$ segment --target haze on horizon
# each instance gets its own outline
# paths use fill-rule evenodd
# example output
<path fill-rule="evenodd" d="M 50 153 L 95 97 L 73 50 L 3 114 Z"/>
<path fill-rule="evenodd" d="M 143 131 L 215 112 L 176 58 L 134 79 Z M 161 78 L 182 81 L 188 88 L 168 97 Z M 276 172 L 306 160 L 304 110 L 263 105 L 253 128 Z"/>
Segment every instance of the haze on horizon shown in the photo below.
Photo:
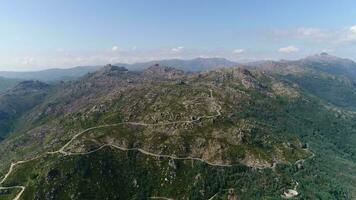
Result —
<path fill-rule="evenodd" d="M 174 0 L 169 1 L 159 0 L 149 2 L 142 0 L 102 1 L 40 0 L 14 1 L 3 1 L 0 10 L 0 71 L 7 70 L 15 71 L 22 70 L 29 71 L 57 67 L 65 68 L 83 65 L 101 65 L 107 63 L 129 63 L 172 58 L 189 59 L 197 57 L 222 57 L 238 62 L 268 59 L 296 59 L 312 54 L 323 52 L 356 60 L 354 52 L 356 45 L 356 14 L 355 10 L 356 2 L 352 0 L 337 1 L 331 0 L 326 3 L 321 0 L 309 1 L 305 0 L 295 1 L 272 0 L 265 4 L 258 0 L 244 1 L 225 0 L 221 1 L 206 0 L 208 1 Z"/>

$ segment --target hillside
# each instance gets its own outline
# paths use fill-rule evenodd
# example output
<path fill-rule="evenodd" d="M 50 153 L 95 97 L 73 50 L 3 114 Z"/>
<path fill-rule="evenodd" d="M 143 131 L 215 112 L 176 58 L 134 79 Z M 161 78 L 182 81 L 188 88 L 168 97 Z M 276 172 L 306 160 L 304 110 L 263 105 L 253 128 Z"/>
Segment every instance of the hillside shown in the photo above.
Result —
<path fill-rule="evenodd" d="M 21 117 L 25 112 L 31 109 L 38 104 L 40 104 L 46 95 L 49 90 L 49 86 L 47 84 L 37 81 L 25 81 L 21 82 L 13 88 L 8 90 L 5 94 L 0 94 L 0 140 L 8 135 L 12 131 L 14 130 L 17 119 Z"/>
<path fill-rule="evenodd" d="M 0 76 L 0 94 L 13 87 L 21 81 L 22 80 L 16 79 L 14 79 L 4 78 Z"/>
<path fill-rule="evenodd" d="M 37 80 L 45 82 L 53 82 L 65 80 L 72 80 L 79 77 L 83 76 L 88 73 L 91 72 L 98 70 L 101 67 L 95 66 L 84 66 L 80 67 L 77 67 L 65 69 L 50 69 L 38 71 L 17 72 L 7 71 L 2 71 L 0 72 L 0 76 L 12 79 L 31 80 Z"/>
<path fill-rule="evenodd" d="M 322 54 L 310 56 L 304 59 L 293 61 L 282 61 L 278 62 L 274 61 L 268 61 L 255 64 L 250 64 L 245 67 L 252 69 L 259 69 L 281 77 L 278 77 L 290 81 L 297 84 L 304 89 L 324 100 L 337 106 L 354 110 L 356 107 L 356 63 L 350 60 L 336 57 L 323 53 Z"/>
<path fill-rule="evenodd" d="M 161 198 L 188 199 L 232 199 L 280 199 L 293 197 L 297 199 L 350 199 L 356 183 L 355 171 L 356 167 L 355 113 L 329 104 L 325 99 L 276 72 L 267 73 L 259 69 L 227 68 L 192 74 L 160 64 L 152 66 L 143 71 L 133 72 L 124 68 L 109 65 L 76 80 L 52 86 L 40 100 L 14 121 L 18 127 L 0 143 L 0 170 L 3 177 L 0 181 L 2 199 L 13 199 L 17 196 L 21 199 L 134 199 Z M 40 89 L 35 89 L 26 94 L 42 94 Z"/>
<path fill-rule="evenodd" d="M 0 71 L 0 88 L 0 92 L 10 87 L 19 82 L 19 81 L 15 79 L 24 80 L 37 80 L 45 82 L 52 82 L 73 80 L 100 69 L 102 66 L 81 66 L 77 67 L 69 68 L 66 69 L 56 68 L 37 71 L 11 72 L 13 71 Z M 225 67 L 230 67 L 236 65 L 236 63 L 222 58 L 198 58 L 190 60 L 175 59 L 167 60 L 160 60 L 138 63 L 129 64 L 125 63 L 119 63 L 115 65 L 122 66 L 127 68 L 132 71 L 141 71 L 146 69 L 156 64 L 159 64 L 163 66 L 169 66 L 186 71 L 191 71 L 193 72 L 202 71 Z M 2 78 L 1 77 L 5 77 L 6 79 Z"/>
<path fill-rule="evenodd" d="M 182 70 L 189 72 L 196 72 L 209 70 L 221 68 L 226 67 L 232 67 L 236 65 L 237 63 L 228 60 L 223 58 L 197 58 L 189 60 L 176 59 L 162 60 L 158 60 L 146 62 L 139 63 L 127 64 L 119 63 L 115 65 L 122 66 L 124 66 L 129 69 L 132 70 L 136 71 L 140 71 L 145 69 L 156 64 L 158 64 L 164 66 L 169 66 Z"/>

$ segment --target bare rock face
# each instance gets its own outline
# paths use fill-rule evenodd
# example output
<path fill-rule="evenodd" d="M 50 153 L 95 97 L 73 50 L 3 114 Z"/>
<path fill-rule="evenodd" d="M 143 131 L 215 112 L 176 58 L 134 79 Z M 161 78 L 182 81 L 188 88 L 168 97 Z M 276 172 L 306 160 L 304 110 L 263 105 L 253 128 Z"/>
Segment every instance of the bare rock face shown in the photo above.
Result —
<path fill-rule="evenodd" d="M 264 87 L 258 82 L 256 78 L 249 70 L 242 68 L 237 68 L 237 69 L 233 71 L 233 77 L 239 79 L 244 87 L 248 89 L 260 89 Z"/>
<path fill-rule="evenodd" d="M 246 165 L 256 169 L 262 169 L 269 168 L 273 166 L 273 163 L 268 162 L 268 161 L 261 158 L 259 158 L 254 155 L 250 153 L 248 153 L 242 162 L 243 163 Z"/>
<path fill-rule="evenodd" d="M 105 66 L 99 71 L 106 75 L 114 75 L 120 73 L 126 72 L 129 70 L 124 67 L 115 66 L 110 64 L 109 64 Z"/>
<path fill-rule="evenodd" d="M 238 200 L 238 198 L 237 197 L 234 189 L 229 189 L 228 196 L 228 200 Z"/>
<path fill-rule="evenodd" d="M 287 199 L 295 197 L 299 195 L 298 191 L 297 191 L 293 189 L 287 189 L 289 190 L 285 191 L 283 195 L 281 196 Z"/>
<path fill-rule="evenodd" d="M 185 74 L 184 71 L 180 70 L 170 67 L 166 66 L 162 66 L 158 64 L 155 64 L 144 71 L 144 75 L 153 77 L 169 79 L 178 79 L 180 78 Z"/>

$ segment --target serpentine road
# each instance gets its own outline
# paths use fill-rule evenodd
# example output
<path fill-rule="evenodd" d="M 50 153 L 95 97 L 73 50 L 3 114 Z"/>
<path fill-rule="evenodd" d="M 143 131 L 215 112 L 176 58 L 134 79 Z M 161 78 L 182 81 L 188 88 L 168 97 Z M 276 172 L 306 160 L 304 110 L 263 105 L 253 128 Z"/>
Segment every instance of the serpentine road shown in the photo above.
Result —
<path fill-rule="evenodd" d="M 198 122 L 203 119 L 209 119 L 216 118 L 221 116 L 221 105 L 217 104 L 215 99 L 213 96 L 213 92 L 214 91 L 210 90 L 210 98 L 214 104 L 216 114 L 214 115 L 203 116 L 193 120 L 166 122 L 155 123 L 153 124 L 137 122 L 124 122 L 112 124 L 104 125 L 97 126 L 86 129 L 80 132 L 75 135 L 57 151 L 47 152 L 41 155 L 32 158 L 27 160 L 19 161 L 11 163 L 11 165 L 8 171 L 5 175 L 0 182 L 0 190 L 20 189 L 21 191 L 11 200 L 19 200 L 26 188 L 25 186 L 18 186 L 4 187 L 2 186 L 6 181 L 13 171 L 16 166 L 22 164 L 32 161 L 36 160 L 47 155 L 61 154 L 65 156 L 74 156 L 87 155 L 98 151 L 106 147 L 114 148 L 123 151 L 137 151 L 146 155 L 162 158 L 168 158 L 176 160 L 187 160 L 200 161 L 212 166 L 217 167 L 231 167 L 234 165 L 226 164 L 213 163 L 203 159 L 187 156 L 189 157 L 179 157 L 172 155 L 165 155 L 153 153 L 140 148 L 128 148 L 122 147 L 112 144 L 105 144 L 94 150 L 87 152 L 78 153 L 68 152 L 65 149 L 73 143 L 77 138 L 86 133 L 90 131 L 103 128 L 112 127 L 123 125 L 153 126 L 160 126 L 177 124 L 192 123 Z M 151 199 L 159 199 L 172 200 L 171 198 L 161 197 L 148 197 Z M 306 159 L 302 159 L 295 162 L 297 163 L 306 161 Z M 313 152 L 313 155 L 307 158 L 308 159 L 312 158 L 316 155 Z M 216 194 L 209 199 L 213 199 L 217 194 Z"/>
<path fill-rule="evenodd" d="M 18 186 L 4 187 L 2 186 L 6 181 L 13 171 L 16 166 L 22 164 L 32 161 L 36 160 L 49 154 L 62 154 L 65 156 L 74 156 L 85 155 L 93 153 L 98 151 L 106 147 L 110 147 L 118 149 L 124 151 L 138 151 L 146 155 L 163 158 L 168 158 L 178 160 L 191 160 L 200 161 L 212 166 L 221 167 L 230 167 L 233 165 L 212 163 L 208 161 L 204 160 L 200 158 L 188 157 L 179 157 L 171 155 L 164 155 L 152 153 L 140 148 L 128 148 L 122 147 L 112 144 L 105 144 L 94 150 L 88 152 L 78 153 L 74 153 L 65 151 L 66 148 L 75 140 L 80 136 L 92 130 L 94 130 L 109 127 L 113 127 L 123 125 L 155 126 L 170 125 L 176 124 L 193 123 L 198 122 L 203 119 L 208 119 L 215 118 L 221 116 L 221 105 L 217 104 L 213 96 L 213 92 L 214 91 L 210 90 L 210 98 L 214 105 L 217 114 L 213 115 L 199 117 L 193 120 L 180 121 L 168 122 L 164 122 L 152 124 L 137 122 L 124 122 L 112 124 L 104 125 L 97 126 L 86 129 L 80 132 L 75 135 L 57 151 L 47 152 L 42 155 L 37 156 L 27 160 L 24 160 L 11 163 L 11 165 L 8 171 L 5 175 L 0 182 L 0 190 L 21 189 L 21 191 L 17 194 L 13 200 L 19 200 L 26 188 L 25 186 Z M 152 199 L 167 199 L 171 200 L 170 198 L 162 197 L 149 197 Z"/>

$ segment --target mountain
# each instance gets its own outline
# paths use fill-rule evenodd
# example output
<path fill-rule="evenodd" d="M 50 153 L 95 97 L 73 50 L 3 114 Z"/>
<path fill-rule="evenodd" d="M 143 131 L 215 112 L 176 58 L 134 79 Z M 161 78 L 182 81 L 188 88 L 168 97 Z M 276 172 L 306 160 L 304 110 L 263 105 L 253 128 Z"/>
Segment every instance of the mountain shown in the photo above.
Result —
<path fill-rule="evenodd" d="M 1 93 L 9 89 L 19 83 L 22 80 L 16 79 L 12 79 L 1 77 L 0 78 L 0 93 Z"/>
<path fill-rule="evenodd" d="M 98 66 L 79 66 L 81 67 L 77 67 L 65 69 L 49 69 L 40 71 L 18 72 L 2 71 L 0 72 L 0 76 L 8 78 L 16 79 L 29 80 L 37 80 L 47 82 L 54 82 L 64 80 L 71 80 L 82 76 L 90 72 L 97 71 L 100 67 Z"/>
<path fill-rule="evenodd" d="M 347 77 L 356 81 L 356 64 L 354 61 L 347 59 L 341 58 L 327 54 L 328 53 L 322 53 L 316 55 L 310 56 L 304 59 L 297 61 L 300 66 L 303 66 L 314 69 L 314 70 L 323 72 L 335 75 L 343 76 Z"/>
<path fill-rule="evenodd" d="M 115 64 L 119 66 L 124 66 L 129 69 L 132 70 L 138 71 L 143 70 L 147 68 L 156 64 L 158 64 L 164 66 L 170 66 L 181 70 L 194 72 L 210 70 L 225 67 L 231 67 L 237 65 L 237 63 L 228 60 L 223 58 L 194 58 L 196 59 L 187 60 L 177 59 L 163 60 L 159 60 L 147 62 L 130 64 Z"/>
<path fill-rule="evenodd" d="M 131 70 L 136 71 L 141 71 L 151 66 L 158 64 L 165 66 L 169 66 L 186 71 L 194 71 L 192 72 L 202 71 L 219 68 L 235 66 L 237 63 L 221 58 L 195 58 L 197 59 L 187 60 L 176 59 L 168 60 L 161 60 L 139 63 L 130 64 L 122 63 L 116 64 L 114 65 L 125 67 Z M 0 71 L 0 81 L 3 81 L 1 76 L 7 78 L 11 79 L 30 80 L 37 80 L 47 82 L 53 82 L 65 80 L 72 80 L 85 75 L 88 73 L 98 70 L 102 66 L 79 66 L 81 67 L 76 67 L 64 69 L 50 69 L 39 71 L 22 72 Z"/>
<path fill-rule="evenodd" d="M 321 98 L 328 102 L 333 103 L 334 105 L 352 109 L 356 107 L 356 63 L 351 60 L 340 58 L 323 53 L 322 54 L 310 56 L 304 59 L 293 61 L 282 61 L 278 62 L 274 61 L 268 61 L 257 63 L 248 64 L 247 68 L 254 69 L 260 69 L 270 73 L 277 74 L 287 80 L 294 82 L 304 89 Z"/>
<path fill-rule="evenodd" d="M 114 65 L 125 67 L 131 70 L 136 71 L 141 71 L 151 66 L 158 64 L 165 66 L 169 66 L 186 71 L 201 71 L 219 68 L 224 67 L 228 67 L 235 66 L 237 63 L 221 58 L 195 58 L 197 59 L 187 60 L 176 59 L 168 60 L 161 60 L 139 63 L 130 64 L 122 63 L 116 64 Z M 102 66 L 81 66 L 77 67 L 63 69 L 50 69 L 39 71 L 22 72 L 0 71 L 0 77 L 10 78 L 10 79 L 31 80 L 37 80 L 45 82 L 53 82 L 67 80 L 72 80 L 85 75 L 88 73 L 98 70 Z M 4 89 L 0 84 L 0 91 Z M 0 78 L 0 83 L 2 83 L 2 79 Z"/>
<path fill-rule="evenodd" d="M 310 67 L 293 66 L 283 61 L 243 67 L 234 67 L 191 73 L 162 64 L 157 62 L 143 71 L 131 71 L 121 66 L 109 65 L 71 81 L 49 85 L 38 82 L 24 83 L 12 91 L 6 92 L 3 96 L 20 95 L 7 101 L 12 103 L 38 95 L 37 101 L 13 118 L 9 118 L 13 128 L 6 135 L 0 143 L 0 199 L 14 199 L 17 195 L 22 199 L 168 199 L 283 199 L 287 198 L 302 199 L 352 199 L 356 193 L 356 123 L 356 113 L 351 109 L 334 104 L 325 97 L 307 88 L 287 75 L 304 76 Z M 23 107 L 5 104 L 3 111 Z M 332 84 L 337 79 L 328 79 L 328 83 Z"/>
<path fill-rule="evenodd" d="M 10 132 L 14 130 L 14 126 L 17 119 L 21 117 L 22 114 L 31 109 L 42 101 L 44 97 L 47 93 L 50 87 L 46 84 L 38 81 L 23 81 L 5 93 L 0 95 L 0 139 L 6 137 Z"/>

